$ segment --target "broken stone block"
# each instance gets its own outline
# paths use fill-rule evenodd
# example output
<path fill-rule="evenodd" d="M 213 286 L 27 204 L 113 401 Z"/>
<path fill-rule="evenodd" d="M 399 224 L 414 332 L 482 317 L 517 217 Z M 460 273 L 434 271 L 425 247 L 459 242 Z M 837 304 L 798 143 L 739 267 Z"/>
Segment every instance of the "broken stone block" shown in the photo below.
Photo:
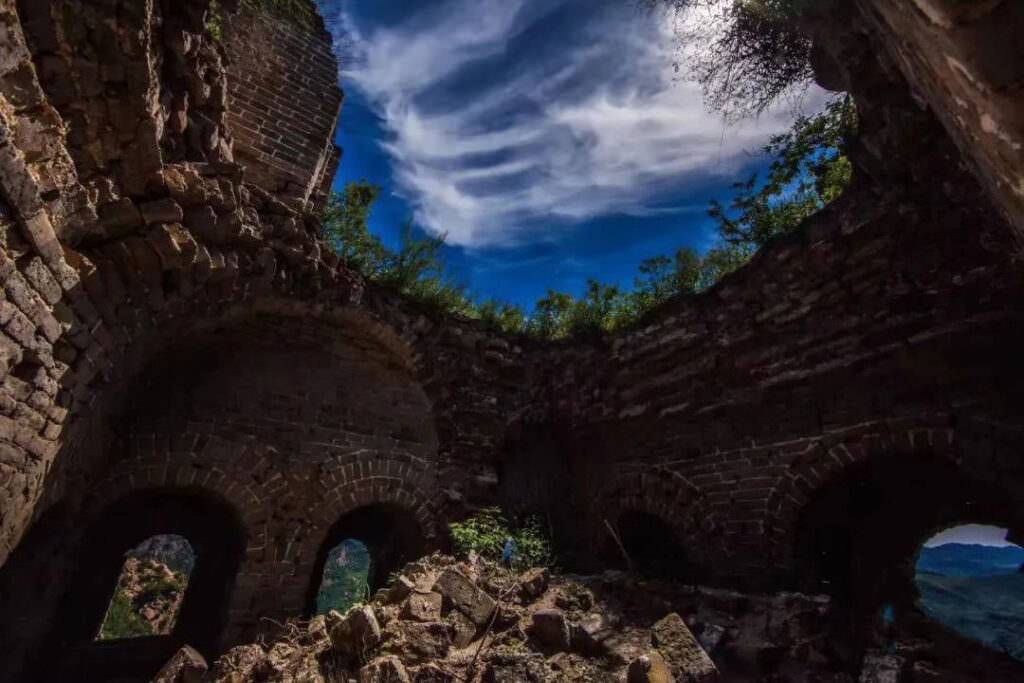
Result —
<path fill-rule="evenodd" d="M 170 198 L 165 198 L 142 204 L 139 208 L 142 218 L 146 225 L 169 223 L 180 223 L 184 216 L 182 207 L 174 200 Z"/>
<path fill-rule="evenodd" d="M 529 600 L 534 600 L 540 597 L 547 590 L 550 579 L 550 571 L 546 568 L 540 567 L 530 569 L 523 573 L 518 580 L 522 597 Z"/>
<path fill-rule="evenodd" d="M 567 651 L 570 647 L 570 631 L 569 624 L 564 612 L 558 609 L 544 609 L 533 613 L 532 632 L 535 638 L 546 647 L 554 651 Z"/>
<path fill-rule="evenodd" d="M 713 662 L 694 637 L 681 617 L 676 613 L 671 613 L 656 623 L 652 628 L 652 641 L 668 664 L 670 670 L 676 679 L 701 683 L 718 680 L 718 671 Z"/>
<path fill-rule="evenodd" d="M 335 651 L 348 656 L 357 656 L 377 646 L 381 640 L 381 630 L 378 622 L 372 610 L 368 606 L 354 607 L 334 624 L 330 631 L 330 638 Z M 328 618 L 328 623 L 336 620 Z"/>
<path fill-rule="evenodd" d="M 571 634 L 572 648 L 578 652 L 595 654 L 603 649 L 603 642 L 611 632 L 607 623 L 601 614 L 594 612 L 585 615 L 576 623 L 571 626 Z"/>
<path fill-rule="evenodd" d="M 535 653 L 527 653 L 523 654 L 494 654 L 482 678 L 483 683 L 539 683 L 547 681 L 551 678 L 546 668 L 543 657 Z"/>
<path fill-rule="evenodd" d="M 143 226 L 143 219 L 138 209 L 130 199 L 124 198 L 104 205 L 99 210 L 100 219 L 108 237 L 114 238 L 126 236 Z"/>
<path fill-rule="evenodd" d="M 414 663 L 425 663 L 430 660 L 441 659 L 446 657 L 452 644 L 452 628 L 444 622 L 416 623 L 404 622 L 399 629 L 390 630 L 386 648 L 389 653 L 400 656 L 403 661 Z"/>
<path fill-rule="evenodd" d="M 432 590 L 441 594 L 456 609 L 463 613 L 478 626 L 482 626 L 488 623 L 496 607 L 496 602 L 461 572 L 455 569 L 448 568 L 439 576 Z"/>
<path fill-rule="evenodd" d="M 725 627 L 713 624 L 706 623 L 697 638 L 700 645 L 707 653 L 713 652 L 724 636 L 726 631 Z"/>
<path fill-rule="evenodd" d="M 626 683 L 674 683 L 674 679 L 664 658 L 655 650 L 636 658 L 627 669 Z"/>
<path fill-rule="evenodd" d="M 195 649 L 186 645 L 179 650 L 164 666 L 153 680 L 153 683 L 199 683 L 208 670 L 208 666 L 205 660 Z"/>
<path fill-rule="evenodd" d="M 400 575 L 388 590 L 387 595 L 388 601 L 394 604 L 400 603 L 408 597 L 415 590 L 415 584 L 404 575 Z"/>
<path fill-rule="evenodd" d="M 359 683 L 410 683 L 410 678 L 405 668 L 399 659 L 393 656 L 383 656 L 372 661 L 361 669 L 359 675 Z"/>
<path fill-rule="evenodd" d="M 435 664 L 426 664 L 416 671 L 413 678 L 414 683 L 454 683 L 455 677 L 451 674 Z"/>
<path fill-rule="evenodd" d="M 329 632 L 327 625 L 327 620 L 325 615 L 316 615 L 310 622 L 300 641 L 302 645 L 311 649 L 318 653 L 326 650 L 331 647 L 331 642 Z"/>
<path fill-rule="evenodd" d="M 864 655 L 859 683 L 900 683 L 904 663 L 904 658 L 879 652 L 869 652 Z"/>
<path fill-rule="evenodd" d="M 402 606 L 400 618 L 413 621 L 425 622 L 438 621 L 441 617 L 441 613 L 443 598 L 439 593 L 429 592 L 431 593 L 414 593 L 408 596 Z"/>
<path fill-rule="evenodd" d="M 268 673 L 270 668 L 267 653 L 259 645 L 251 644 L 233 648 L 215 662 L 213 677 L 215 681 L 256 680 Z"/>
<path fill-rule="evenodd" d="M 446 617 L 446 622 L 452 627 L 453 635 L 453 646 L 460 648 L 464 647 L 475 639 L 477 634 L 480 629 L 470 619 L 460 612 L 456 610 L 452 610 Z"/>
<path fill-rule="evenodd" d="M 322 680 L 319 671 L 319 663 L 316 653 L 291 642 L 277 642 L 272 646 L 267 654 L 267 664 L 271 680 L 305 681 L 311 683 L 317 683 Z"/>

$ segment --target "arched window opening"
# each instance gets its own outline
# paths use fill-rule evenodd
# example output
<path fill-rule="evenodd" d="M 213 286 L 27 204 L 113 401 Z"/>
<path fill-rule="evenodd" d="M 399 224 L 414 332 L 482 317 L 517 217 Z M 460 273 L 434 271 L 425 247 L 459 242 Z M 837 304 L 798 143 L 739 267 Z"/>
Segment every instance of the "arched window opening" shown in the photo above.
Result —
<path fill-rule="evenodd" d="M 685 551 L 673 527 L 659 516 L 645 512 L 631 510 L 623 513 L 618 520 L 618 535 L 623 549 L 628 557 L 633 569 L 651 577 L 666 580 L 679 580 L 691 578 Z"/>
<path fill-rule="evenodd" d="M 1006 540 L 1007 529 L 989 525 L 967 524 L 949 528 L 926 540 L 920 550 L 915 568 L 915 580 L 920 596 L 920 608 L 930 617 L 963 635 L 1024 661 L 1024 548 Z"/>
<path fill-rule="evenodd" d="M 169 634 L 173 631 L 195 561 L 195 552 L 186 538 L 172 533 L 150 537 L 126 553 L 123 565 L 100 628 L 95 640 L 111 640 Z"/>
<path fill-rule="evenodd" d="M 74 572 L 61 588 L 60 608 L 49 631 L 36 637 L 29 657 L 34 675 L 30 680 L 134 681 L 151 680 L 160 668 L 182 645 L 189 644 L 209 659 L 217 654 L 227 620 L 236 574 L 245 555 L 246 531 L 234 508 L 216 496 L 200 490 L 171 487 L 134 492 L 110 504 L 77 534 L 71 559 Z"/>
<path fill-rule="evenodd" d="M 370 593 L 369 583 L 371 559 L 369 550 L 364 543 L 356 539 L 346 539 L 328 552 L 322 574 L 320 586 L 316 600 L 316 612 L 321 615 L 333 610 L 343 613 L 354 605 L 368 600 Z"/>
<path fill-rule="evenodd" d="M 319 550 L 307 593 L 307 612 L 312 614 L 333 609 L 342 610 L 331 603 L 344 604 L 352 594 L 357 596 L 356 601 L 387 584 L 390 575 L 399 570 L 408 562 L 420 558 L 426 553 L 427 545 L 422 531 L 412 511 L 402 506 L 390 503 L 377 503 L 358 508 L 345 514 L 332 526 Z M 326 586 L 328 595 L 324 598 L 324 587 L 329 579 L 330 584 Z"/>

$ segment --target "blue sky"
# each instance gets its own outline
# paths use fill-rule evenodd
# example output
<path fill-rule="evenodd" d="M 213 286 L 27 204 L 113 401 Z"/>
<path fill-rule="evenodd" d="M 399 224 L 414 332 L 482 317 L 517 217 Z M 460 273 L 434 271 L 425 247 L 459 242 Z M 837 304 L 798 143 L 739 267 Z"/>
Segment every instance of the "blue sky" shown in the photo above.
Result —
<path fill-rule="evenodd" d="M 347 94 L 337 140 L 345 152 L 335 187 L 363 177 L 383 187 L 370 228 L 394 246 L 404 219 L 412 217 L 418 230 L 447 234 L 446 256 L 455 276 L 477 294 L 530 306 L 549 288 L 580 294 L 588 278 L 630 286 L 642 259 L 686 245 L 704 251 L 715 237 L 706 210 L 710 198 L 727 199 L 731 182 L 766 164 L 756 152 L 770 134 L 787 129 L 795 114 L 791 105 L 737 126 L 727 126 L 703 105 L 699 87 L 682 79 L 673 67 L 679 56 L 672 16 L 639 12 L 631 0 L 344 0 L 321 0 L 328 23 L 346 31 L 340 79 Z M 821 106 L 822 93 L 813 90 L 802 102 L 805 110 Z"/>

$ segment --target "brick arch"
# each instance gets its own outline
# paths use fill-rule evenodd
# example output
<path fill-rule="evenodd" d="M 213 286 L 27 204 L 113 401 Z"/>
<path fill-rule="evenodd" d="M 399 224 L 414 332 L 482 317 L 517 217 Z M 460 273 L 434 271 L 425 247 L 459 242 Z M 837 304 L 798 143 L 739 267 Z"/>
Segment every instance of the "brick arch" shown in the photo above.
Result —
<path fill-rule="evenodd" d="M 322 544 L 328 528 L 344 515 L 361 507 L 383 503 L 391 503 L 412 512 L 426 539 L 433 544 L 441 543 L 443 532 L 437 502 L 437 472 L 434 467 L 411 456 L 401 456 L 372 452 L 363 452 L 335 459 L 321 470 L 319 482 L 323 488 L 306 514 L 310 522 L 310 532 L 303 543 L 296 548 L 296 556 L 303 563 L 308 562 Z"/>
<path fill-rule="evenodd" d="M 841 430 L 813 444 L 801 455 L 792 460 L 785 474 L 781 476 L 769 497 L 766 509 L 767 550 L 779 566 L 792 568 L 794 545 L 800 516 L 813 495 L 824 486 L 839 479 L 855 465 L 866 463 L 873 458 L 922 457 L 949 464 L 978 481 L 991 484 L 1024 502 L 1024 477 L 1017 463 L 1024 446 L 1020 427 L 969 419 L 954 420 L 949 415 L 931 415 L 913 419 L 872 422 Z"/>
<path fill-rule="evenodd" d="M 133 493 L 164 489 L 199 492 L 221 499 L 234 510 L 245 533 L 245 553 L 229 603 L 230 617 L 223 640 L 226 645 L 253 636 L 261 626 L 260 619 L 265 616 L 276 618 L 293 615 L 291 596 L 297 593 L 295 586 L 299 575 L 294 557 L 296 545 L 307 525 L 293 510 L 306 504 L 296 484 L 275 467 L 275 449 L 252 442 L 230 442 L 214 440 L 196 451 L 168 451 L 153 455 L 130 457 L 115 464 L 83 504 L 83 517 L 92 518 L 113 503 Z M 281 512 L 287 503 L 293 503 L 291 514 Z"/>
<path fill-rule="evenodd" d="M 708 565 L 714 554 L 721 551 L 720 544 L 714 540 L 719 530 L 719 524 L 715 514 L 710 508 L 702 491 L 685 477 L 667 468 L 652 467 L 633 469 L 614 477 L 594 498 L 594 504 L 590 507 L 591 527 L 596 548 L 607 548 L 613 542 L 605 524 L 605 519 L 614 526 L 620 516 L 629 511 L 651 514 L 665 521 L 675 532 L 686 548 L 690 558 L 698 565 Z"/>
<path fill-rule="evenodd" d="M 324 544 L 330 542 L 331 531 L 335 524 L 351 513 L 377 505 L 390 505 L 411 515 L 422 537 L 422 544 L 426 550 L 440 548 L 445 542 L 442 520 L 436 499 L 437 485 L 437 471 L 433 466 L 409 456 L 398 456 L 374 452 L 363 452 L 335 459 L 320 470 L 319 480 L 322 490 L 311 499 L 311 505 L 306 514 L 307 522 L 289 558 L 294 564 L 296 578 L 306 593 L 291 596 L 287 612 L 289 616 L 301 613 L 309 602 L 309 587 L 318 583 Z"/>

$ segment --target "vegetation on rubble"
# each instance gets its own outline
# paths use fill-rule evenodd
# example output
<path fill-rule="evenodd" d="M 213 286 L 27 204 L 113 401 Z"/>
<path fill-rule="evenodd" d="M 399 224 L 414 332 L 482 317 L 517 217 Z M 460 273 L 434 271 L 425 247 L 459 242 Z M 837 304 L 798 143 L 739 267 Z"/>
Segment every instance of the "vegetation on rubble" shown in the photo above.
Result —
<path fill-rule="evenodd" d="M 549 290 L 528 316 L 520 306 L 491 300 L 477 301 L 447 273 L 443 258 L 444 236 L 417 236 L 410 223 L 404 227 L 400 249 L 391 250 L 369 231 L 368 219 L 381 189 L 365 180 L 352 183 L 330 198 L 323 216 L 324 232 L 342 260 L 367 278 L 402 293 L 434 311 L 474 318 L 495 329 L 545 340 L 598 335 L 623 329 L 673 296 L 703 291 L 748 261 L 756 251 L 777 236 L 794 230 L 803 220 L 839 196 L 852 178 L 852 166 L 845 153 L 845 144 L 856 129 L 856 110 L 850 97 L 842 96 L 833 99 L 820 114 L 799 117 L 789 131 L 773 137 L 761 152 L 772 160 L 763 179 L 756 173 L 732 185 L 734 195 L 727 205 L 712 200 L 707 214 L 716 222 L 718 242 L 702 255 L 685 246 L 673 255 L 657 255 L 642 262 L 631 290 L 590 279 L 582 296 Z"/>
<path fill-rule="evenodd" d="M 466 554 L 472 551 L 489 560 L 500 562 L 507 538 L 513 540 L 515 549 L 511 565 L 517 569 L 553 565 L 555 560 L 550 540 L 538 518 L 529 516 L 514 520 L 497 507 L 490 507 L 463 521 L 449 525 L 453 543 L 459 553 Z"/>

